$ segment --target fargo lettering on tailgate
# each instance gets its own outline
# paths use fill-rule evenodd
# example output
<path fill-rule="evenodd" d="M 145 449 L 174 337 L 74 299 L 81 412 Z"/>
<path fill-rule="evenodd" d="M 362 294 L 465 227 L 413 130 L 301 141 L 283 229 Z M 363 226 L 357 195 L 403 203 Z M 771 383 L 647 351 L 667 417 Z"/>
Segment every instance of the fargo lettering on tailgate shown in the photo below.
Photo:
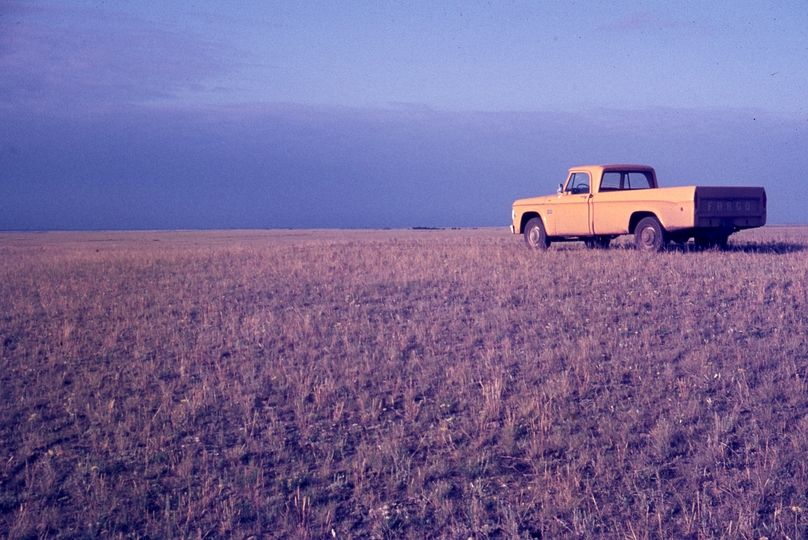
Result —
<path fill-rule="evenodd" d="M 716 200 L 707 201 L 707 212 L 750 212 L 757 211 L 757 205 L 753 201 L 747 200 L 743 201 L 739 200 L 734 201 L 730 200 L 726 201 Z"/>

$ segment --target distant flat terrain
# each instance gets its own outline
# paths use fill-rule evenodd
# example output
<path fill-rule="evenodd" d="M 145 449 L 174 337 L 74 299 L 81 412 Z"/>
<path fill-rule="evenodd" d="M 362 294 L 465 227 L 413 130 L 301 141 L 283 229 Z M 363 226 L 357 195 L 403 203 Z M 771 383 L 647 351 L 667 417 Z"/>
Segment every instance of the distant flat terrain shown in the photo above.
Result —
<path fill-rule="evenodd" d="M 516 239 L 521 237 L 513 234 L 505 227 L 464 228 L 364 229 L 280 229 L 258 230 L 120 231 L 64 231 L 42 232 L 0 232 L 0 247 L 46 245 L 67 245 L 79 248 L 103 245 L 119 247 L 126 247 L 134 244 L 163 243 L 169 246 L 258 246 L 269 243 L 285 243 L 336 242 L 369 240 L 433 238 L 443 240 L 458 238 Z M 794 241 L 808 240 L 808 225 L 769 225 L 762 228 L 742 231 L 731 236 L 731 244 L 755 242 Z M 626 235 L 618 245 L 625 244 L 631 237 Z"/>

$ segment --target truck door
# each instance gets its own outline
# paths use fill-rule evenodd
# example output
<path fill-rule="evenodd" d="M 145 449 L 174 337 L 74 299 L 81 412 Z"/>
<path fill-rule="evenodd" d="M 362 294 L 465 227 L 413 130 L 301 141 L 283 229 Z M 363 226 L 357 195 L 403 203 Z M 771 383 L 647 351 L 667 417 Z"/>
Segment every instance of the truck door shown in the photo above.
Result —
<path fill-rule="evenodd" d="M 564 189 L 559 195 L 558 202 L 551 207 L 554 215 L 555 230 L 549 234 L 559 236 L 586 236 L 591 234 L 590 221 L 590 205 L 591 181 L 589 173 L 583 172 L 577 172 L 571 174 Z"/>

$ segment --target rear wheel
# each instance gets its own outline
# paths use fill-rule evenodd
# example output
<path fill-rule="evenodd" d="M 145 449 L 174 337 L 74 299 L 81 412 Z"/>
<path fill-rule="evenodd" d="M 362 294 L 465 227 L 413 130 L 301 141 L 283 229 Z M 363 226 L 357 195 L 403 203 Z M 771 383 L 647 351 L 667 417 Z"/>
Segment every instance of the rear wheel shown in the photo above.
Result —
<path fill-rule="evenodd" d="M 666 232 L 659 222 L 655 217 L 646 217 L 639 222 L 635 230 L 635 243 L 638 249 L 645 251 L 653 251 L 657 252 L 662 250 L 667 244 L 668 240 Z"/>
<path fill-rule="evenodd" d="M 525 244 L 532 249 L 546 250 L 550 245 L 550 241 L 546 233 L 542 220 L 538 217 L 534 217 L 528 221 L 525 227 L 524 234 Z"/>

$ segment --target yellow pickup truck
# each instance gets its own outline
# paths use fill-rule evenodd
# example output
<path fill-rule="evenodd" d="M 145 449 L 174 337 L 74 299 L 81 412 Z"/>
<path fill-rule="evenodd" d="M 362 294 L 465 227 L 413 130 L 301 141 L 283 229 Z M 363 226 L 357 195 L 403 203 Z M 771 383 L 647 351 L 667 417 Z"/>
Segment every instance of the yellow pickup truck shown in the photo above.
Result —
<path fill-rule="evenodd" d="M 607 248 L 611 240 L 621 235 L 633 234 L 637 248 L 646 251 L 661 251 L 671 241 L 684 244 L 692 238 L 699 247 L 725 247 L 729 236 L 739 230 L 763 226 L 766 222 L 766 195 L 764 187 L 729 187 L 695 186 L 659 188 L 654 168 L 640 165 L 596 165 L 571 168 L 565 184 L 559 184 L 558 194 L 518 200 L 513 203 L 511 232 L 523 235 L 527 246 L 534 249 L 547 249 L 552 242 L 583 241 L 590 248 Z"/>

